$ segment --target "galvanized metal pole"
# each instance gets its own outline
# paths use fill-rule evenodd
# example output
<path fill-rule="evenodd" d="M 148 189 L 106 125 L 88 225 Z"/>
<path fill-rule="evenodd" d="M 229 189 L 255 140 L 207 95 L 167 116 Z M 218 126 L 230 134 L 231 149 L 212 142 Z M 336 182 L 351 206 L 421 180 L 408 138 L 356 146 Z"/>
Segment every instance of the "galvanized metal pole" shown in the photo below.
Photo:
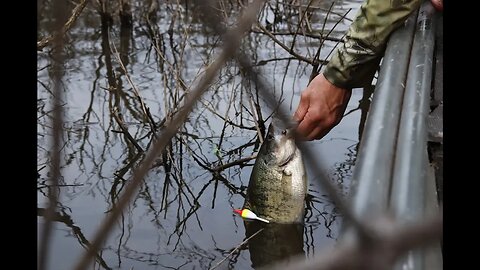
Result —
<path fill-rule="evenodd" d="M 435 39 L 435 26 L 433 18 L 435 11 L 429 0 L 422 4 L 419 12 L 408 72 L 396 149 L 395 161 L 393 173 L 390 207 L 399 223 L 403 224 L 416 223 L 424 219 L 425 195 L 426 191 L 425 187 L 428 169 L 426 120 L 428 116 L 432 75 Z M 395 265 L 395 269 L 423 269 L 423 250 L 414 250 L 409 252 Z"/>
<path fill-rule="evenodd" d="M 388 42 L 386 50 L 381 66 L 380 72 L 374 93 L 371 107 L 367 120 L 359 150 L 357 161 L 352 181 L 351 196 L 351 204 L 356 216 L 365 220 L 384 213 L 387 207 L 391 176 L 393 168 L 395 145 L 395 138 L 397 134 L 409 58 L 412 43 L 417 11 L 407 19 L 404 26 L 394 32 Z M 350 230 L 347 223 L 344 229 Z M 343 236 L 347 237 L 346 231 Z"/>

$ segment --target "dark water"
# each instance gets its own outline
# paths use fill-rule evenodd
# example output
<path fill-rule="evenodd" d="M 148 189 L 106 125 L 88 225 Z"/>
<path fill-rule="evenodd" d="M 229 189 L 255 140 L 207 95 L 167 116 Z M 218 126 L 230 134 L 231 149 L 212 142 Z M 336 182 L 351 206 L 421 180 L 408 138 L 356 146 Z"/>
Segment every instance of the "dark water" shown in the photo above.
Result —
<path fill-rule="evenodd" d="M 127 73 L 158 127 L 178 109 L 187 88 L 191 88 L 202 75 L 206 66 L 214 60 L 221 44 L 221 40 L 203 25 L 198 7 L 190 1 L 171 1 L 159 4 L 157 11 L 148 15 L 149 3 L 139 1 L 132 4 L 132 26 L 121 20 L 114 2 L 106 5 L 111 17 L 103 15 L 96 4 L 89 3 L 67 36 L 62 84 L 64 118 L 61 151 L 61 171 L 58 206 L 51 238 L 48 269 L 70 269 L 89 246 L 97 229 L 124 189 L 143 156 L 120 128 L 119 119 L 141 149 L 148 150 L 152 139 L 152 129 L 132 86 L 127 79 Z M 264 119 L 268 124 L 273 108 L 265 104 L 254 85 L 243 77 L 241 71 L 234 61 L 229 61 L 170 144 L 151 169 L 137 195 L 118 221 L 91 268 L 100 269 L 209 269 L 222 260 L 247 238 L 265 226 L 253 223 L 244 223 L 231 209 L 241 207 L 254 160 L 214 173 L 207 169 L 251 156 L 258 150 L 259 143 L 254 119 Z M 336 242 L 342 218 L 311 173 L 305 226 L 267 226 L 246 244 L 239 247 L 218 268 L 251 269 L 297 253 L 309 258 Z M 275 96 L 292 114 L 298 104 L 300 92 L 306 87 L 312 68 L 310 64 L 296 60 L 264 34 L 251 32 L 244 40 L 241 50 L 250 56 L 262 78 L 269 85 Z M 368 105 L 368 94 L 361 89 L 355 89 L 342 122 L 320 141 L 309 142 L 323 160 L 329 176 L 343 194 L 347 195 L 361 129 L 361 118 L 366 116 L 366 110 L 358 109 L 360 104 Z M 53 61 L 50 48 L 46 47 L 38 56 L 38 192 L 38 231 L 41 232 L 50 176 L 52 124 L 53 84 L 50 71 Z M 299 22 L 299 8 L 271 0 L 260 16 L 260 23 L 274 32 L 296 32 Z M 303 20 L 301 30 L 310 33 L 307 25 L 318 32 L 324 27 L 326 33 L 335 26 L 330 37 L 341 38 L 350 23 L 346 19 L 336 25 L 340 17 L 330 12 L 324 25 L 325 17 L 332 1 L 313 1 L 311 10 L 307 24 Z M 38 1 L 39 38 L 51 33 L 54 23 L 51 14 L 52 1 Z M 318 48 L 318 39 L 297 35 L 293 49 L 300 55 L 312 59 Z M 331 10 L 342 15 L 352 8 L 347 18 L 353 18 L 360 1 L 337 1 Z M 225 12 L 220 17 L 232 23 L 237 15 L 238 6 L 235 1 L 224 1 Z M 320 59 L 326 59 L 336 42 L 326 40 L 320 53 Z M 293 35 L 277 35 L 280 41 L 291 47 Z M 127 72 L 119 65 L 121 60 Z"/>

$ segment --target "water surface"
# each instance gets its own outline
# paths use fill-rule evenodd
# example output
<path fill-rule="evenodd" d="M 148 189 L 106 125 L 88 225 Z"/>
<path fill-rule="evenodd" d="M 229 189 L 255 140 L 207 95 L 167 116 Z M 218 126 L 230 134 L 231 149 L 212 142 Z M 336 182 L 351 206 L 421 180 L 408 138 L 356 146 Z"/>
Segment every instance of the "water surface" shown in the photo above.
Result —
<path fill-rule="evenodd" d="M 221 47 L 221 39 L 204 25 L 199 7 L 189 0 L 159 4 L 156 11 L 149 13 L 150 3 L 132 3 L 132 24 L 122 21 L 115 3 L 109 3 L 103 13 L 95 3 L 87 6 L 67 36 L 62 84 L 63 123 L 61 153 L 61 173 L 58 206 L 50 246 L 48 269 L 71 269 L 89 245 L 99 225 L 116 202 L 143 156 L 138 149 L 148 150 L 152 140 L 152 123 L 159 129 L 182 104 L 183 96 L 203 74 L 205 67 L 214 60 Z M 258 224 L 245 224 L 231 209 L 241 207 L 254 160 L 216 172 L 207 169 L 254 155 L 260 146 L 255 121 L 262 120 L 268 125 L 274 107 L 267 106 L 253 83 L 245 78 L 235 61 L 229 61 L 221 71 L 180 130 L 152 167 L 138 193 L 120 218 L 91 268 L 98 269 L 205 269 L 213 267 L 239 246 L 219 268 L 251 269 L 297 253 L 309 258 L 335 243 L 342 219 L 309 167 L 309 195 L 304 226 L 271 226 L 252 238 L 246 245 L 238 246 L 249 236 L 261 229 Z M 296 59 L 267 35 L 254 31 L 245 36 L 241 51 L 250 56 L 256 69 L 279 101 L 293 114 L 302 91 L 307 85 L 312 68 L 310 64 Z M 312 1 L 307 23 L 301 20 L 303 9 L 283 1 L 269 1 L 258 21 L 273 33 L 279 41 L 291 47 L 295 30 L 316 35 L 323 30 L 334 38 L 341 38 L 350 22 L 338 16 L 352 9 L 345 17 L 353 19 L 360 1 L 337 1 L 329 13 L 330 1 Z M 329 177 L 346 197 L 355 160 L 362 120 L 365 116 L 369 101 L 368 94 L 361 89 L 355 89 L 342 122 L 320 141 L 307 142 L 322 158 Z M 47 201 L 51 158 L 53 86 L 51 69 L 54 64 L 50 47 L 46 47 L 38 56 L 37 138 L 38 142 L 38 232 L 42 229 Z M 51 33 L 54 23 L 50 1 L 40 1 L 38 7 L 38 38 Z M 297 34 L 293 48 L 296 53 L 312 60 L 320 43 L 318 39 Z M 224 2 L 222 17 L 231 26 L 237 17 L 238 4 Z M 328 59 L 337 41 L 325 41 L 320 52 L 320 59 Z M 145 116 L 140 100 L 148 107 L 152 120 Z M 128 138 L 119 123 L 126 129 L 137 145 Z M 139 99 L 128 79 L 127 74 L 138 92 Z"/>

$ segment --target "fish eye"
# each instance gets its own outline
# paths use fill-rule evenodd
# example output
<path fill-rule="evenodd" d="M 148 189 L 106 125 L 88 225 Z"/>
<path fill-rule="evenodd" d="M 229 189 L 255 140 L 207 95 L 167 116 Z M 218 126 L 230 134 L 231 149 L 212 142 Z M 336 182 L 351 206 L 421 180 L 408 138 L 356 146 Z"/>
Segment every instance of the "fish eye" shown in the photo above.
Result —
<path fill-rule="evenodd" d="M 286 135 L 287 134 L 287 130 L 285 128 L 282 132 L 282 135 Z"/>

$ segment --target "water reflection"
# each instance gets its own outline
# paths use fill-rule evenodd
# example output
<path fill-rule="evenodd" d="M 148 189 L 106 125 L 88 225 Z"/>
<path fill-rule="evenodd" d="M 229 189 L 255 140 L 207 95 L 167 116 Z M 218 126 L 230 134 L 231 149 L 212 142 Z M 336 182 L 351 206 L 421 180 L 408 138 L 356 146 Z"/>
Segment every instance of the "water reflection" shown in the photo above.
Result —
<path fill-rule="evenodd" d="M 70 215 L 67 214 L 65 209 L 61 209 L 61 212 L 55 212 L 53 216 L 53 221 L 57 222 L 62 223 L 66 226 L 71 229 L 71 231 L 82 247 L 86 249 L 90 248 L 91 245 L 79 227 L 75 225 Z M 104 259 L 103 259 L 102 255 L 97 253 L 96 256 L 96 260 L 104 270 L 105 269 L 109 270 L 113 268 L 108 266 Z M 37 215 L 40 217 L 44 217 L 47 209 L 41 208 L 37 208 Z"/>
<path fill-rule="evenodd" d="M 183 101 L 185 94 L 195 83 L 215 56 L 221 40 L 202 24 L 197 1 L 170 1 L 160 4 L 156 1 L 98 1 L 88 4 L 68 34 L 63 90 L 64 100 L 62 175 L 58 187 L 48 187 L 52 149 L 48 142 L 52 135 L 51 123 L 53 107 L 51 68 L 53 61 L 49 46 L 38 52 L 38 95 L 37 108 L 39 227 L 43 224 L 43 210 L 48 188 L 57 188 L 60 200 L 54 221 L 64 227 L 53 231 L 56 240 L 52 244 L 50 269 L 69 269 L 89 244 L 100 222 L 116 203 L 154 139 L 153 133 L 167 126 Z M 243 205 L 246 188 L 260 140 L 275 108 L 267 107 L 252 83 L 232 61 L 225 66 L 186 122 L 157 159 L 132 203 L 127 209 L 96 259 L 95 269 L 108 269 L 209 268 L 222 259 L 235 247 L 258 229 L 254 223 L 242 225 L 230 211 Z M 304 226 L 270 224 L 247 244 L 250 255 L 242 249 L 227 261 L 230 268 L 251 269 L 294 254 L 314 255 L 315 249 L 334 243 L 340 217 L 322 189 L 311 178 Z M 329 16 L 325 15 L 333 1 L 315 1 L 307 8 L 308 2 L 269 1 L 259 18 L 259 22 L 267 28 L 276 39 L 297 54 L 312 60 L 317 52 L 323 30 L 331 30 L 346 11 L 345 1 L 334 4 Z M 313 66 L 283 49 L 266 34 L 255 28 L 245 38 L 241 49 L 249 55 L 264 80 L 269 83 L 278 101 L 288 105 L 292 111 L 298 102 L 300 92 L 307 84 Z M 357 110 L 348 115 L 323 144 L 311 144 L 321 153 L 328 153 L 326 163 L 333 179 L 342 179 L 341 186 L 347 186 L 356 153 L 350 146 L 358 142 L 358 122 L 367 112 Z M 38 12 L 39 39 L 52 33 L 51 1 L 40 1 Z M 232 25 L 244 1 L 219 1 L 219 16 L 225 25 Z M 348 21 L 341 21 L 324 42 L 318 59 L 325 59 L 348 25 Z M 348 109 L 352 109 L 362 97 L 354 95 Z M 70 241 L 73 235 L 79 241 Z M 75 2 L 67 5 L 73 9 Z M 116 6 L 121 2 L 128 6 Z M 341 137 L 349 140 L 336 140 Z"/>
<path fill-rule="evenodd" d="M 294 256 L 298 256 L 304 253 L 303 247 L 304 243 L 303 234 L 304 229 L 302 224 L 281 224 L 271 223 L 267 224 L 256 221 L 245 221 L 244 223 L 246 235 L 246 239 L 258 231 L 263 228 L 263 230 L 256 236 L 249 240 L 248 245 L 252 267 L 257 269 L 275 262 L 286 260 Z"/>

